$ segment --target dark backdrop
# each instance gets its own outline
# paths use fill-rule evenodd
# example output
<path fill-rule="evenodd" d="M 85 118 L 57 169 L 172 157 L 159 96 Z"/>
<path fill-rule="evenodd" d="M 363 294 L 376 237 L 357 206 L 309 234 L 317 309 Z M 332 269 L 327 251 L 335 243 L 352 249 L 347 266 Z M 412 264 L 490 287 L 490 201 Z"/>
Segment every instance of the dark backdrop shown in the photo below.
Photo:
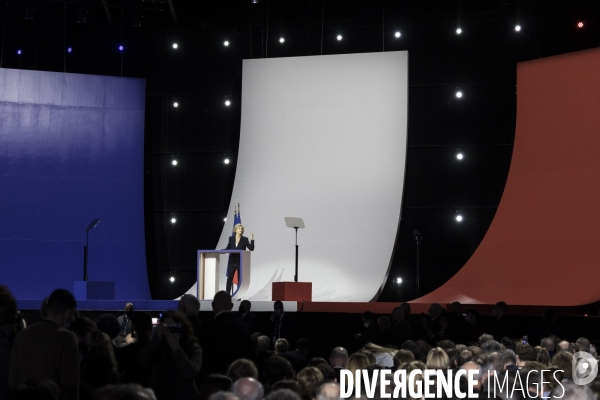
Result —
<path fill-rule="evenodd" d="M 44 1 L 8 2 L 0 17 L 7 23 L 2 58 L 4 67 L 142 77 L 147 79 L 145 146 L 145 222 L 149 281 L 154 298 L 174 298 L 189 288 L 195 279 L 195 249 L 216 246 L 233 185 L 239 136 L 241 60 L 246 58 L 409 50 L 409 114 L 407 168 L 401 222 L 391 273 L 380 300 L 407 300 L 415 297 L 416 247 L 412 231 L 419 230 L 423 237 L 421 260 L 421 295 L 441 285 L 465 264 L 484 236 L 499 204 L 510 165 L 516 116 L 516 62 L 599 46 L 598 23 L 600 7 L 594 0 L 265 0 L 253 5 L 250 0 L 188 1 L 90 1 L 87 14 L 80 8 L 81 2 Z M 454 220 L 458 211 L 465 217 L 460 224 Z M 459 101 L 454 95 L 458 88 L 465 94 Z M 227 154 L 233 156 L 230 165 L 222 163 Z M 226 95 L 233 101 L 230 107 L 223 106 Z M 465 155 L 461 162 L 454 157 L 459 150 Z M 404 280 L 400 287 L 393 284 L 398 276 Z M 460 36 L 454 33 L 458 25 L 464 30 Z M 338 32 L 344 36 L 342 42 L 335 39 Z M 173 157 L 178 158 L 178 166 L 170 164 Z M 518 22 L 522 28 L 518 33 L 514 28 Z M 119 44 L 126 46 L 123 52 L 117 50 Z M 82 12 L 87 22 L 80 23 Z M 394 38 L 397 29 L 403 36 Z M 171 225 L 172 214 L 178 221 Z M 176 99 L 180 107 L 171 106 Z"/>

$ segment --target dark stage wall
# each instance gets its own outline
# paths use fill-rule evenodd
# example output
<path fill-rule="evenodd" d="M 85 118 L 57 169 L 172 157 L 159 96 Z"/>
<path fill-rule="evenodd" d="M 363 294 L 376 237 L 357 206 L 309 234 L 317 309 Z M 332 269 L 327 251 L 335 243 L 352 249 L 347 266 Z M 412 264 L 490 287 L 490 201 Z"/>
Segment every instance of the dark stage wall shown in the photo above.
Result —
<path fill-rule="evenodd" d="M 600 73 L 600 49 L 594 49 L 517 64 L 517 124 L 512 162 L 505 190 L 495 217 L 481 244 L 467 264 L 447 283 L 414 303 L 453 302 L 492 304 L 502 300 L 509 304 L 569 306 L 589 304 L 600 300 L 598 285 L 600 278 L 600 214 L 597 209 L 600 202 Z"/>
<path fill-rule="evenodd" d="M 18 299 L 41 299 L 60 286 L 73 291 L 73 282 L 83 278 L 83 247 L 85 243 L 85 227 L 94 218 L 101 218 L 100 224 L 90 232 L 89 280 L 115 281 L 117 299 L 150 299 L 145 259 L 143 204 L 143 169 L 145 80 L 137 79 L 18 70 L 0 69 L 0 283 L 7 284 Z"/>

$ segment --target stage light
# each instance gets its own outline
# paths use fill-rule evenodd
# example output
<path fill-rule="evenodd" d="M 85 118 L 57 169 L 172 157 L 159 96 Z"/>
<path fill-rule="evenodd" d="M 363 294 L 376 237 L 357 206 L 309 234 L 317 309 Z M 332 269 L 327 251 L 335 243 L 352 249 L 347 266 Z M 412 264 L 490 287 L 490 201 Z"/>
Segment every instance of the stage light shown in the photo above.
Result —
<path fill-rule="evenodd" d="M 224 161 L 225 164 L 229 164 L 230 163 L 230 159 L 229 158 L 225 158 Z"/>
<path fill-rule="evenodd" d="M 68 49 L 67 47 L 67 52 L 70 53 L 74 50 L 70 47 Z"/>
<path fill-rule="evenodd" d="M 252 4 L 258 4 L 259 2 L 259 0 L 251 0 Z"/>
<path fill-rule="evenodd" d="M 463 94 L 461 91 L 457 91 L 455 94 L 456 97 L 458 98 L 462 98 Z"/>
<path fill-rule="evenodd" d="M 401 37 L 401 33 L 398 31 L 396 31 L 394 35 L 396 38 L 400 38 Z"/>
<path fill-rule="evenodd" d="M 517 32 L 521 31 L 521 27 L 520 25 L 516 25 L 515 27 L 515 31 L 517 31 Z"/>
<path fill-rule="evenodd" d="M 123 51 L 124 50 L 124 46 L 123 45 L 119 45 L 118 49 L 120 50 L 118 51 Z"/>
<path fill-rule="evenodd" d="M 462 153 L 458 153 L 456 156 L 456 157 L 458 160 L 462 160 L 464 157 Z"/>
<path fill-rule="evenodd" d="M 171 223 L 174 224 L 178 221 L 177 220 L 175 217 L 172 217 L 170 220 Z"/>
<path fill-rule="evenodd" d="M 172 275 L 169 279 L 170 282 L 173 283 L 175 282 L 175 279 Z"/>
<path fill-rule="evenodd" d="M 178 44 L 177 43 L 173 43 L 172 46 L 173 49 L 178 49 Z"/>
<path fill-rule="evenodd" d="M 229 100 L 225 100 L 224 105 L 225 103 L 225 106 L 229 107 L 231 105 L 231 101 Z"/>
<path fill-rule="evenodd" d="M 397 284 L 401 284 L 402 282 L 402 278 L 398 277 L 396 280 L 396 282 Z"/>
<path fill-rule="evenodd" d="M 226 222 L 227 220 L 227 218 L 224 218 L 223 222 Z"/>
<path fill-rule="evenodd" d="M 462 29 L 461 28 L 457 28 L 456 30 L 456 34 L 460 35 L 462 33 Z"/>
<path fill-rule="evenodd" d="M 228 44 L 230 44 L 228 40 L 225 40 L 223 43 L 225 47 L 226 45 L 226 47 L 230 45 Z"/>
<path fill-rule="evenodd" d="M 279 40 L 280 43 L 284 43 L 285 42 L 285 38 L 284 37 L 280 37 Z"/>
<path fill-rule="evenodd" d="M 461 222 L 463 219 L 462 215 L 458 214 L 455 218 L 457 222 Z"/>
<path fill-rule="evenodd" d="M 577 26 L 578 28 L 582 28 L 584 27 L 584 23 L 582 22 L 578 22 Z"/>
<path fill-rule="evenodd" d="M 339 41 L 341 41 L 343 38 L 341 34 L 337 34 L 336 40 L 337 39 Z"/>
<path fill-rule="evenodd" d="M 20 50 L 17 50 L 17 54 L 20 55 L 22 54 L 22 50 L 18 49 Z"/>
<path fill-rule="evenodd" d="M 173 166 L 177 166 L 178 165 L 178 161 L 175 159 L 174 158 L 171 162 L 171 163 Z"/>
<path fill-rule="evenodd" d="M 176 108 L 180 105 L 179 104 L 176 100 L 174 103 L 173 101 L 173 107 Z"/>

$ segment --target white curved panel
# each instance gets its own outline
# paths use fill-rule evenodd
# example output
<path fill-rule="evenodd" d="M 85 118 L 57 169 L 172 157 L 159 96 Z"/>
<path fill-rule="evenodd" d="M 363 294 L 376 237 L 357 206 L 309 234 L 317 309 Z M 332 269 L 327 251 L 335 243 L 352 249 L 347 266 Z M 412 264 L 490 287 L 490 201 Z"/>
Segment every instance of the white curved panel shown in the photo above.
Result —
<path fill-rule="evenodd" d="M 271 281 L 293 281 L 295 260 L 295 232 L 285 226 L 284 217 L 302 217 L 307 228 L 299 230 L 299 281 L 313 282 L 313 301 L 370 301 L 384 280 L 392 255 L 400 216 L 406 149 L 408 52 L 381 53 L 245 60 L 243 67 L 241 134 L 236 177 L 228 216 L 218 246 L 224 248 L 231 233 L 234 205 L 240 202 L 242 220 L 248 237 L 251 231 L 255 232 L 256 248 L 252 255 L 252 275 L 247 297 L 254 300 L 271 300 Z M 222 275 L 221 286 L 226 285 Z"/>

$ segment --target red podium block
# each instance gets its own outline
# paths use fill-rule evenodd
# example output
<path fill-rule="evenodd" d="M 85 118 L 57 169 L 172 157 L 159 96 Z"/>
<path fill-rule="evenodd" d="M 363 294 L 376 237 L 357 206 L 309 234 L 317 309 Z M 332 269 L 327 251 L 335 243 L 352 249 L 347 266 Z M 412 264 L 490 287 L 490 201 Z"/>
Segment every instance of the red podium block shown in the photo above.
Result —
<path fill-rule="evenodd" d="M 272 301 L 312 301 L 312 282 L 272 282 Z"/>

